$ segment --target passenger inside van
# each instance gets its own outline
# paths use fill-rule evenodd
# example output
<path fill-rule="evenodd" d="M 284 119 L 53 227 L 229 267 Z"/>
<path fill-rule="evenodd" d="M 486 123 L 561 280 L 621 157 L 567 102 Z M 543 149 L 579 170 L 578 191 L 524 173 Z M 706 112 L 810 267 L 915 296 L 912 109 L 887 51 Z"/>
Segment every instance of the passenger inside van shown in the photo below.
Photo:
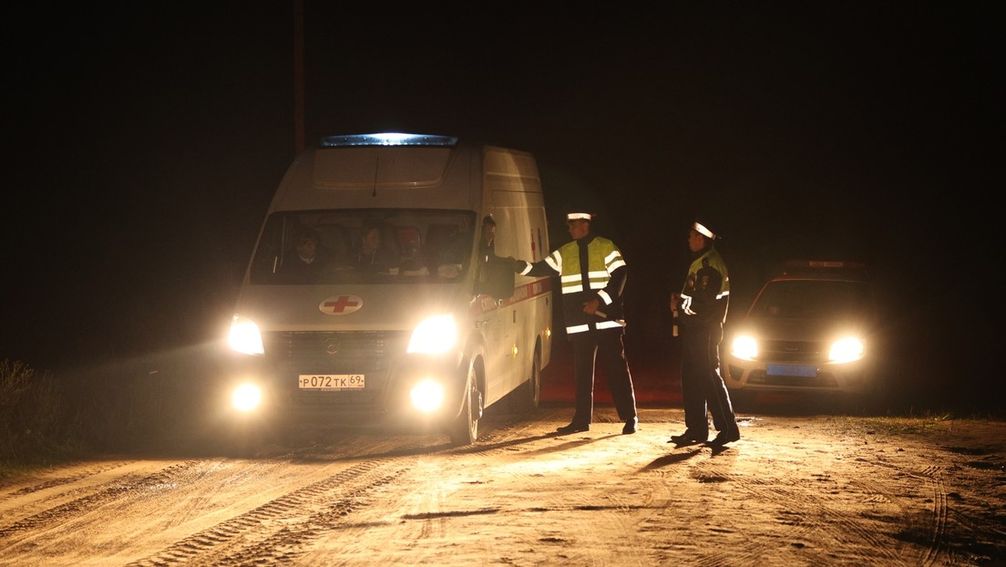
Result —
<path fill-rule="evenodd" d="M 320 246 L 320 238 L 315 231 L 305 228 L 298 232 L 294 249 L 285 255 L 281 273 L 290 279 L 298 281 L 308 282 L 317 280 L 329 259 L 326 251 Z"/>
<path fill-rule="evenodd" d="M 382 226 L 371 224 L 364 227 L 361 233 L 360 239 L 354 259 L 355 266 L 362 271 L 378 273 L 397 273 L 398 267 L 398 257 L 389 249 L 384 240 Z"/>

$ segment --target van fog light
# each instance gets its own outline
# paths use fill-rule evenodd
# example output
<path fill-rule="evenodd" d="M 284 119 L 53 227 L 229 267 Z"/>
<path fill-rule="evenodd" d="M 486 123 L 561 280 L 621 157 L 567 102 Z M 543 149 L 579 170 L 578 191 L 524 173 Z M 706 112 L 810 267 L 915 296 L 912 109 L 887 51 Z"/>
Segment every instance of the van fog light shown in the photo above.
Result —
<path fill-rule="evenodd" d="M 424 379 L 414 385 L 410 393 L 411 402 L 415 408 L 424 413 L 430 413 L 440 408 L 443 402 L 444 396 L 444 388 L 440 383 L 432 379 Z"/>
<path fill-rule="evenodd" d="M 237 410 L 244 413 L 253 411 L 259 407 L 262 397 L 260 388 L 252 384 L 242 384 L 232 392 L 231 401 L 232 406 Z"/>

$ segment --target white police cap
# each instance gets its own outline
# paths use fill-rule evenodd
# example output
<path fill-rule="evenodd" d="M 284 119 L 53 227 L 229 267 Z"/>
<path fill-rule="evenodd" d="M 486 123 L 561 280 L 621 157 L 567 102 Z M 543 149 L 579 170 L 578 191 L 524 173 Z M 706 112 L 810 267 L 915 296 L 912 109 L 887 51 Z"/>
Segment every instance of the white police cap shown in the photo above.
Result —
<path fill-rule="evenodd" d="M 695 231 L 704 236 L 710 239 L 717 239 L 716 234 L 709 228 L 700 222 L 695 220 L 692 227 Z"/>

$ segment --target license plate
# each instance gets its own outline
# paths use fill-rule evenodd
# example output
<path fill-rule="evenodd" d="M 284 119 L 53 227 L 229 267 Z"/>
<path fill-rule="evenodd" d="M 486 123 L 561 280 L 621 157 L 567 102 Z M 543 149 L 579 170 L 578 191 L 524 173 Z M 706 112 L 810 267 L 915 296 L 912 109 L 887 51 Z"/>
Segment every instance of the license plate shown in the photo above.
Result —
<path fill-rule="evenodd" d="M 361 389 L 365 388 L 365 375 L 361 374 L 314 375 L 302 374 L 298 378 L 298 387 L 302 390 L 311 390 L 328 391 L 354 389 Z"/>
<path fill-rule="evenodd" d="M 808 377 L 812 378 L 817 376 L 817 370 L 816 366 L 810 365 L 769 364 L 767 366 L 767 374 L 775 376 L 787 376 Z"/>

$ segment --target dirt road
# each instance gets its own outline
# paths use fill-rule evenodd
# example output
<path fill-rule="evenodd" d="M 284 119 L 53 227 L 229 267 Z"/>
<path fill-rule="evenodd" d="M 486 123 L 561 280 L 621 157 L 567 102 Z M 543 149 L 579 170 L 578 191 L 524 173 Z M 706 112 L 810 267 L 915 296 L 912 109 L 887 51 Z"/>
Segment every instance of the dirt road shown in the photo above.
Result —
<path fill-rule="evenodd" d="M 852 564 L 913 565 L 985 565 L 1006 559 L 1006 425 L 1001 422 L 828 416 L 757 417 L 741 414 L 743 440 L 717 453 L 705 446 L 675 447 L 665 441 L 683 428 L 682 412 L 674 409 L 642 409 L 640 432 L 623 437 L 611 411 L 601 407 L 589 432 L 559 438 L 550 432 L 568 419 L 569 408 L 544 408 L 531 415 L 487 415 L 482 440 L 470 447 L 451 448 L 441 436 L 392 436 L 363 432 L 323 435 L 287 446 L 273 446 L 251 459 L 206 456 L 165 459 L 108 458 L 55 468 L 0 484 L 0 565 L 243 565 L 247 564 L 342 565 L 413 564 L 450 565 L 643 565 L 666 564 L 733 565 Z"/>

